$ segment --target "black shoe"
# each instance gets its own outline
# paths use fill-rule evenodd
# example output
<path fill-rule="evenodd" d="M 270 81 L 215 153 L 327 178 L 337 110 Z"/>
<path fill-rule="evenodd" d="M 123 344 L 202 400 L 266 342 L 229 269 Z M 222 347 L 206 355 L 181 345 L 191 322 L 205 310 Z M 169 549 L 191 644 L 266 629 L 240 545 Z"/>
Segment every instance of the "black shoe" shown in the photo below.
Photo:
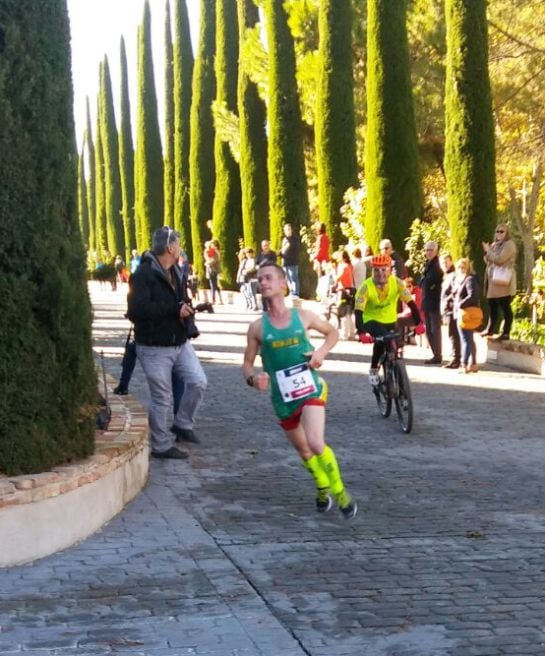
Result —
<path fill-rule="evenodd" d="M 180 428 L 175 425 L 171 426 L 171 430 L 176 436 L 176 441 L 184 441 L 196 444 L 200 444 L 200 440 L 191 429 L 186 429 Z"/>
<path fill-rule="evenodd" d="M 162 459 L 179 459 L 181 460 L 186 459 L 190 456 L 188 453 L 180 450 L 172 446 L 167 450 L 163 452 L 158 452 L 152 451 L 151 454 L 152 457 Z"/>
<path fill-rule="evenodd" d="M 129 389 L 123 386 L 119 385 L 117 387 L 113 389 L 113 393 L 116 395 L 128 395 L 129 391 L 127 390 Z"/>
<path fill-rule="evenodd" d="M 443 368 L 452 369 L 458 369 L 460 366 L 460 362 L 454 360 L 450 362 L 444 365 L 443 364 Z"/>
<path fill-rule="evenodd" d="M 503 334 L 498 337 L 499 342 L 500 341 L 506 341 L 510 339 L 509 335 L 507 335 Z"/>
<path fill-rule="evenodd" d="M 434 357 L 424 361 L 424 364 L 429 365 L 439 365 L 442 363 L 442 359 L 440 358 Z"/>

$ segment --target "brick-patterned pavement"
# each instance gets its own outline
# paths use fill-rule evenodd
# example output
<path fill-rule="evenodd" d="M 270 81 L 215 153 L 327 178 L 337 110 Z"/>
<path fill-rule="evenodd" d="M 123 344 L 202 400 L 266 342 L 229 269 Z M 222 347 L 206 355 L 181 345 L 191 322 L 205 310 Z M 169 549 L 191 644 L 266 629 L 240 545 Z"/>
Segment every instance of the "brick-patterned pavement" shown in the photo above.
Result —
<path fill-rule="evenodd" d="M 469 656 L 545 654 L 544 379 L 487 365 L 477 374 L 466 375 L 421 365 L 426 353 L 415 346 L 406 350 L 416 409 L 415 427 L 409 436 L 402 434 L 394 418 L 381 419 L 362 372 L 368 369 L 370 346 L 340 341 L 323 368 L 330 387 L 327 433 L 361 509 L 353 522 L 347 524 L 336 511 L 323 516 L 314 513 L 312 484 L 274 422 L 268 398 L 247 387 L 239 373 L 249 315 L 238 305 L 219 306 L 215 315 L 197 315 L 202 335 L 195 343 L 210 381 L 197 430 L 203 444 L 192 447 L 189 461 L 153 461 L 148 488 L 115 519 L 80 545 L 35 563 L 0 572 L 0 653 L 33 656 L 140 654 L 147 656 Z M 95 348 L 104 351 L 109 372 L 117 376 L 126 329 L 124 291 L 114 293 L 93 284 Z M 130 390 L 146 405 L 147 389 L 138 365 Z"/>

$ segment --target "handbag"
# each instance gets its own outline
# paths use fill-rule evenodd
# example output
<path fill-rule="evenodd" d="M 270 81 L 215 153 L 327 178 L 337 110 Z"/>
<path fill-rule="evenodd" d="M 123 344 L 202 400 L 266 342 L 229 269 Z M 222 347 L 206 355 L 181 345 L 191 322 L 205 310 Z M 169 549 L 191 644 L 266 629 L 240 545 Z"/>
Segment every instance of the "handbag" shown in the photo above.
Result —
<path fill-rule="evenodd" d="M 505 286 L 509 285 L 512 279 L 513 271 L 510 267 L 504 266 L 499 266 L 495 265 L 492 270 L 492 275 L 491 279 L 494 284 Z"/>
<path fill-rule="evenodd" d="M 479 327 L 483 320 L 483 313 L 481 308 L 476 306 L 469 306 L 471 307 L 461 308 L 460 313 L 459 320 L 459 324 L 462 329 L 469 330 L 473 330 Z"/>

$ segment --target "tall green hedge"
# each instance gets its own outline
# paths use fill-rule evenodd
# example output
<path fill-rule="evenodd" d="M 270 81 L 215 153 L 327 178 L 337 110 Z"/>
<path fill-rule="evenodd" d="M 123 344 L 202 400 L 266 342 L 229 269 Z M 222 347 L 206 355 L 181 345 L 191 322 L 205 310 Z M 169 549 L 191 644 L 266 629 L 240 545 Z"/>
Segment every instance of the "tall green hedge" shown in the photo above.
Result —
<path fill-rule="evenodd" d="M 151 35 L 151 18 L 148 0 L 145 1 L 143 19 L 138 32 L 138 85 L 137 108 L 137 130 L 135 168 L 135 207 L 137 234 L 137 247 L 141 252 L 151 247 L 151 237 L 154 230 L 163 225 L 164 204 L 163 187 L 163 159 L 158 117 L 157 100 L 154 77 Z"/>
<path fill-rule="evenodd" d="M 231 289 L 236 289 L 238 238 L 242 237 L 242 218 L 240 174 L 239 167 L 233 156 L 228 142 L 222 140 L 220 134 L 216 133 L 215 140 L 215 162 L 216 176 L 213 209 L 213 235 L 220 243 L 222 254 L 222 265 L 221 278 L 224 286 Z M 232 112 L 236 112 L 237 104 L 237 78 L 239 45 L 237 9 L 232 0 L 218 0 L 217 5 L 216 42 L 216 51 L 215 64 L 218 104 Z"/>
<path fill-rule="evenodd" d="M 238 78 L 238 111 L 240 122 L 240 170 L 242 193 L 242 215 L 244 244 L 258 250 L 261 241 L 269 237 L 267 158 L 266 107 L 264 101 L 259 97 L 256 84 L 252 82 L 240 59 Z M 239 0 L 238 5 L 238 18 L 240 41 L 242 45 L 245 30 L 255 26 L 259 21 L 258 9 L 252 0 Z"/>
<path fill-rule="evenodd" d="M 95 143 L 94 147 L 95 157 L 95 235 L 96 252 L 97 258 L 101 260 L 108 259 L 111 255 L 108 250 L 107 231 L 107 221 L 106 200 L 104 154 L 101 123 L 102 108 L 101 110 L 102 96 L 99 94 L 97 98 L 97 116 L 95 134 Z M 102 74 L 103 63 L 101 62 L 99 69 L 99 78 Z"/>
<path fill-rule="evenodd" d="M 84 245 L 88 245 L 89 235 L 89 220 L 87 194 L 87 188 L 84 169 L 84 158 L 83 153 L 78 157 L 78 194 L 77 198 L 78 208 L 79 225 L 83 243 Z"/>
<path fill-rule="evenodd" d="M 216 13 L 214 0 L 200 0 L 200 23 L 198 47 L 192 84 L 192 99 L 190 125 L 191 130 L 190 143 L 190 177 L 191 181 L 190 196 L 191 230 L 194 269 L 200 279 L 204 279 L 204 242 L 211 237 L 206 223 L 212 219 L 212 214 L 215 178 L 214 153 L 214 128 L 211 104 L 215 98 L 216 86 L 214 71 L 215 37 L 215 19 Z"/>
<path fill-rule="evenodd" d="M 86 126 L 84 142 L 84 149 L 86 149 L 88 167 L 87 178 L 87 203 L 89 232 L 88 243 L 88 248 L 91 253 L 94 253 L 96 249 L 96 190 L 95 167 L 95 149 L 93 141 L 89 103 L 89 99 L 86 97 Z"/>
<path fill-rule="evenodd" d="M 171 24 L 170 4 L 167 0 L 165 10 L 164 42 L 165 62 L 164 79 L 165 83 L 164 92 L 164 174 L 163 178 L 164 198 L 164 225 L 173 226 L 174 222 L 175 167 L 174 150 L 175 127 L 174 122 L 174 92 L 173 51 Z"/>
<path fill-rule="evenodd" d="M 134 149 L 131 125 L 130 106 L 126 51 L 123 37 L 121 37 L 120 46 L 120 118 L 119 141 L 119 164 L 121 184 L 122 204 L 122 217 L 124 229 L 125 247 L 125 262 L 129 262 L 132 250 L 136 247 L 136 237 L 134 215 L 135 194 L 134 189 Z"/>
<path fill-rule="evenodd" d="M 269 104 L 268 109 L 269 131 L 268 165 L 270 212 L 270 229 L 271 241 L 274 249 L 279 249 L 283 234 L 283 225 L 291 222 L 296 232 L 299 226 L 308 224 L 309 214 L 302 134 L 302 123 L 295 72 L 295 56 L 293 39 L 289 29 L 284 4 L 281 0 L 267 0 L 264 4 L 265 10 L 267 42 L 269 53 Z"/>
<path fill-rule="evenodd" d="M 341 218 L 340 210 L 344 202 L 344 193 L 348 188 L 357 184 L 356 138 L 354 110 L 354 88 L 352 66 L 352 7 L 351 0 L 322 0 L 320 4 L 319 19 L 319 40 L 320 72 L 315 125 L 319 199 L 319 220 L 325 224 L 334 248 L 344 240 L 340 228 Z"/>
<path fill-rule="evenodd" d="M 447 182 L 448 216 L 451 233 L 451 245 L 454 257 L 468 256 L 481 271 L 483 264 L 481 242 L 489 240 L 496 217 L 496 199 L 494 133 L 488 64 L 486 0 L 446 0 L 447 49 L 445 114 L 446 130 L 445 167 Z"/>
<path fill-rule="evenodd" d="M 55 465 L 92 454 L 94 444 L 94 406 L 97 391 L 91 347 L 91 311 L 85 281 L 85 257 L 78 224 L 76 201 L 77 156 L 74 135 L 68 16 L 65 0 L 3 0 L 0 4 L 0 225 L 0 471 L 10 475 L 48 470 Z"/>
<path fill-rule="evenodd" d="M 413 104 L 406 20 L 407 10 L 407 0 L 367 0 L 367 119 L 365 175 L 367 187 L 366 238 L 375 250 L 381 238 L 388 237 L 400 252 L 408 234 L 411 222 L 421 214 L 421 193 L 415 117 Z"/>
<path fill-rule="evenodd" d="M 101 100 L 101 113 L 100 118 L 102 151 L 104 168 L 104 182 L 106 217 L 106 223 L 108 250 L 111 256 L 123 255 L 125 251 L 124 234 L 121 211 L 122 209 L 121 184 L 119 166 L 119 150 L 118 135 L 115 117 L 111 79 L 107 57 L 105 56 L 101 72 L 100 88 Z"/>
<path fill-rule="evenodd" d="M 194 60 L 187 7 L 185 0 L 175 0 L 174 25 L 174 128 L 175 132 L 174 143 L 175 176 L 174 225 L 181 235 L 181 240 L 190 261 L 193 262 L 193 252 L 191 236 L 190 209 L 190 182 L 189 163 L 190 141 L 190 116 L 192 96 L 192 84 Z"/>

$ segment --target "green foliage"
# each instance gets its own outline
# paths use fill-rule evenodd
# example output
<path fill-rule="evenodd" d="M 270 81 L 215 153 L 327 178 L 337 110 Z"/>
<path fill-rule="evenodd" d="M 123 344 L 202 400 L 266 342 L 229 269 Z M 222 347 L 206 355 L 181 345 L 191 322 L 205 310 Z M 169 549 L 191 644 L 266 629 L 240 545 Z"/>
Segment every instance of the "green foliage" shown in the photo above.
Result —
<path fill-rule="evenodd" d="M 101 132 L 101 139 L 104 173 L 104 184 L 107 246 L 109 251 L 112 255 L 123 254 L 125 250 L 123 228 L 121 214 L 122 203 L 121 196 L 121 184 L 119 168 L 119 152 L 118 137 L 114 111 L 112 87 L 108 61 L 106 56 L 101 69 L 100 90 L 100 107 L 101 111 L 99 121 Z"/>
<path fill-rule="evenodd" d="M 367 51 L 367 117 L 366 168 L 367 198 L 366 231 L 371 247 L 376 250 L 381 237 L 389 237 L 397 248 L 406 236 L 411 222 L 421 214 L 420 178 L 415 119 L 412 96 L 406 23 L 406 0 L 395 2 L 385 2 L 381 0 L 368 0 Z"/>
<path fill-rule="evenodd" d="M 516 319 L 513 324 L 510 335 L 511 339 L 518 340 L 523 342 L 534 343 L 545 347 L 545 323 L 539 323 L 535 326 L 530 319 Z"/>
<path fill-rule="evenodd" d="M 120 84 L 121 94 L 120 107 L 121 105 L 119 139 L 119 159 L 122 205 L 122 218 L 124 230 L 125 250 L 125 262 L 129 262 L 132 250 L 136 248 L 136 235 L 134 215 L 134 199 L 135 195 L 134 184 L 134 151 L 131 124 L 130 105 L 125 44 L 123 37 L 121 37 L 120 50 L 120 64 L 121 80 Z"/>
<path fill-rule="evenodd" d="M 97 116 L 95 134 L 95 193 L 96 211 L 95 236 L 96 256 L 102 259 L 108 252 L 106 199 L 105 178 L 104 152 L 103 143 L 103 132 L 101 128 L 101 101 L 102 97 L 99 93 L 97 100 Z M 99 69 L 99 79 L 102 75 L 102 71 L 103 63 L 101 62 Z"/>
<path fill-rule="evenodd" d="M 151 36 L 151 18 L 148 0 L 145 1 L 142 23 L 139 28 L 138 51 L 138 89 L 137 134 L 135 168 L 135 207 L 137 234 L 137 247 L 140 252 L 151 247 L 151 236 L 154 230 L 163 225 L 164 204 L 163 187 L 163 160 L 157 109 L 157 101 L 154 78 Z"/>
<path fill-rule="evenodd" d="M 368 243 L 365 237 L 365 222 L 367 191 L 364 179 L 360 177 L 360 183 L 358 187 L 351 187 L 347 189 L 344 195 L 344 203 L 341 208 L 340 212 L 343 220 L 340 225 L 342 233 L 351 243 L 360 245 Z"/>
<path fill-rule="evenodd" d="M 357 182 L 356 140 L 354 110 L 354 96 L 352 66 L 351 27 L 352 17 L 351 0 L 321 0 L 319 19 L 320 43 L 320 72 L 315 128 L 316 136 L 316 153 L 318 168 L 319 211 L 320 221 L 325 224 L 334 249 L 341 243 L 340 218 L 344 192 Z"/>
<path fill-rule="evenodd" d="M 87 191 L 84 170 L 83 154 L 78 157 L 78 209 L 79 225 L 83 243 L 87 245 L 89 237 L 89 221 L 87 199 Z"/>
<path fill-rule="evenodd" d="M 431 241 L 436 241 L 440 247 L 440 254 L 450 254 L 450 239 L 449 226 L 445 216 L 432 222 L 419 219 L 415 219 L 411 225 L 409 235 L 405 240 L 405 249 L 408 254 L 408 258 L 406 262 L 407 267 L 415 274 L 423 271 L 426 261 L 424 249 L 426 242 Z"/>
<path fill-rule="evenodd" d="M 175 0 L 174 57 L 174 166 L 175 170 L 174 209 L 174 228 L 180 232 L 182 242 L 191 263 L 193 259 L 193 249 L 191 237 L 190 210 L 190 180 L 189 163 L 190 141 L 190 117 L 192 94 L 192 83 L 194 62 L 186 0 Z"/>
<path fill-rule="evenodd" d="M 89 252 L 94 253 L 96 249 L 96 190 L 95 167 L 95 150 L 92 137 L 92 133 L 89 101 L 87 97 L 86 102 L 86 128 L 84 136 L 84 140 L 83 151 L 87 153 L 87 163 L 88 167 L 86 184 L 87 192 L 88 230 L 88 239 L 87 244 Z"/>
<path fill-rule="evenodd" d="M 94 404 L 97 390 L 91 348 L 91 311 L 85 283 L 84 256 L 76 208 L 77 158 L 74 136 L 68 18 L 65 1 L 55 0 L 46 3 L 29 0 L 6 0 L 0 4 L 1 47 L 0 68 L 0 230 L 0 399 L 0 472 L 9 475 L 46 471 L 59 464 L 91 455 L 94 447 Z"/>
<path fill-rule="evenodd" d="M 174 143 L 175 136 L 174 117 L 174 94 L 173 47 L 171 29 L 170 2 L 167 0 L 165 8 L 165 27 L 164 32 L 165 64 L 164 77 L 165 81 L 164 96 L 165 101 L 164 132 L 164 173 L 163 177 L 164 195 L 164 225 L 174 226 L 175 178 Z"/>
<path fill-rule="evenodd" d="M 216 12 L 214 0 L 200 0 L 200 24 L 198 48 L 193 77 L 190 125 L 191 129 L 190 146 L 190 207 L 193 260 L 194 269 L 200 280 L 204 279 L 204 243 L 209 237 L 206 223 L 211 219 L 212 213 L 215 179 L 214 148 L 215 139 L 211 105 L 215 97 L 216 89 L 214 70 Z"/>
<path fill-rule="evenodd" d="M 214 127 L 216 135 L 221 141 L 228 144 L 233 158 L 238 163 L 240 163 L 241 149 L 240 121 L 238 115 L 232 111 L 228 109 L 226 103 L 215 100 L 212 104 L 212 110 L 214 121 Z"/>
<path fill-rule="evenodd" d="M 227 289 L 236 289 L 238 239 L 242 233 L 242 216 L 240 172 L 229 145 L 216 131 L 215 144 L 215 161 L 216 179 L 213 208 L 213 234 L 220 244 L 222 255 L 222 264 L 221 279 Z M 238 22 L 236 5 L 229 0 L 219 0 L 217 4 L 216 47 L 215 67 L 217 88 L 217 105 L 235 113 L 237 104 L 238 44 Z"/>
<path fill-rule="evenodd" d="M 256 34 L 259 17 L 257 8 L 251 0 L 239 0 L 238 5 L 238 21 L 241 44 L 239 61 L 237 102 L 239 121 L 240 156 L 239 160 L 241 181 L 243 238 L 245 246 L 253 247 L 256 252 L 261 241 L 269 237 L 269 231 L 267 161 L 266 107 L 259 93 L 259 86 L 248 72 L 247 60 L 244 53 L 250 35 Z M 265 75 L 269 74 L 267 63 L 264 67 Z M 260 53 L 264 53 L 263 44 L 259 41 L 261 48 Z"/>
<path fill-rule="evenodd" d="M 446 139 L 445 168 L 447 181 L 448 217 L 451 233 L 452 257 L 467 256 L 472 260 L 478 272 L 482 274 L 484 267 L 481 242 L 489 240 L 496 218 L 496 200 L 494 158 L 494 133 L 487 56 L 486 0 L 473 0 L 470 4 L 464 0 L 446 0 L 447 51 L 445 105 Z"/>

